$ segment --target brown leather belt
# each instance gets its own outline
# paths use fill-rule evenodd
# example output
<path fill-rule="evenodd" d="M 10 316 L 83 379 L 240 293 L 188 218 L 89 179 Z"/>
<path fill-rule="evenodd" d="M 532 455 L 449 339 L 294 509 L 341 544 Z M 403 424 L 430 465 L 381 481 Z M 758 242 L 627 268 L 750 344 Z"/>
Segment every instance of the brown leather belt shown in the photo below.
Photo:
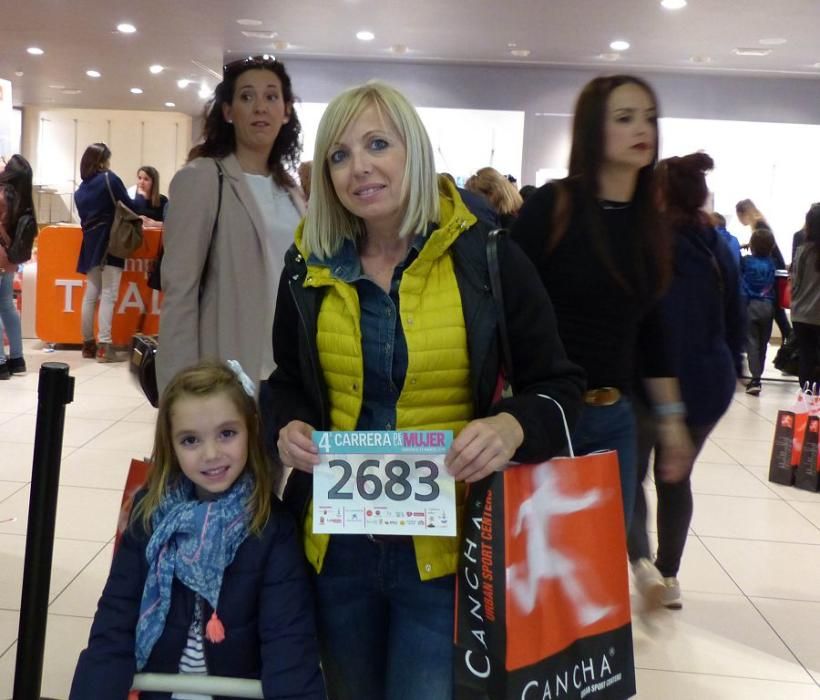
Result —
<path fill-rule="evenodd" d="M 584 397 L 584 404 L 591 406 L 612 406 L 620 400 L 622 395 L 619 389 L 612 387 L 602 387 L 600 388 L 592 389 L 585 392 Z"/>

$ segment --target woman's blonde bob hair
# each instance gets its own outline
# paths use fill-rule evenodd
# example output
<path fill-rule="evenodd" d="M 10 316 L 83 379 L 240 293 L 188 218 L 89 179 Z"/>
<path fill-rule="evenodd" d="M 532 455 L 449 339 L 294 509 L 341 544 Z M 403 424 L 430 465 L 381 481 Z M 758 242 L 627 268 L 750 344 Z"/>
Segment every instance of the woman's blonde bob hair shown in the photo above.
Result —
<path fill-rule="evenodd" d="M 406 159 L 401 190 L 405 211 L 398 233 L 402 237 L 417 233 L 425 233 L 430 222 L 438 222 L 440 217 L 437 180 L 433 150 L 427 132 L 416 111 L 407 99 L 393 87 L 378 81 L 374 81 L 347 90 L 331 100 L 321 119 L 315 144 L 308 210 L 303 229 L 303 242 L 307 250 L 321 259 L 331 258 L 338 251 L 345 239 L 356 241 L 366 232 L 364 222 L 345 208 L 337 196 L 331 179 L 328 160 L 332 147 L 338 142 L 346 128 L 368 107 L 375 107 L 382 119 L 389 122 L 399 135 L 406 150 Z"/>
<path fill-rule="evenodd" d="M 470 177 L 465 184 L 465 188 L 475 193 L 480 194 L 486 197 L 500 215 L 517 214 L 523 204 L 523 200 L 517 189 L 498 171 L 491 167 L 485 167 L 478 170 L 476 174 Z"/>

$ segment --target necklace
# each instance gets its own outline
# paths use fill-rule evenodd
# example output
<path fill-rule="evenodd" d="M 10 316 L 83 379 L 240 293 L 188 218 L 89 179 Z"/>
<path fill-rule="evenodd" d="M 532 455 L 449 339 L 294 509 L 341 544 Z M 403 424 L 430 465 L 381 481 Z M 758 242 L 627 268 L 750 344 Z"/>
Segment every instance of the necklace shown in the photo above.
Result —
<path fill-rule="evenodd" d="M 602 209 L 607 210 L 624 210 L 630 208 L 633 202 L 618 202 L 607 200 L 598 200 L 599 205 Z"/>

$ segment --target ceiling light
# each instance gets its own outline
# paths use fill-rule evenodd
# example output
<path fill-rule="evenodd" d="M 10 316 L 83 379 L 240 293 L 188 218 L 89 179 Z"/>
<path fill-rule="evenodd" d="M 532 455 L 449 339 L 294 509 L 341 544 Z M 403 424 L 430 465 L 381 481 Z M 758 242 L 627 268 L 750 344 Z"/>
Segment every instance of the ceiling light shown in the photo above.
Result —
<path fill-rule="evenodd" d="M 52 89 L 60 90 L 65 89 L 66 86 L 61 84 L 51 84 L 48 86 L 51 90 Z"/>
<path fill-rule="evenodd" d="M 153 74 L 156 74 L 154 75 L 161 73 L 164 69 L 163 65 L 155 64 L 149 67 L 149 71 Z"/>
<path fill-rule="evenodd" d="M 185 89 L 192 81 L 188 79 L 179 79 L 177 82 L 177 86 L 181 89 Z"/>
<path fill-rule="evenodd" d="M 272 47 L 277 51 L 282 51 L 287 50 L 290 46 L 289 42 L 284 40 L 277 40 L 273 42 Z"/>
<path fill-rule="evenodd" d="M 135 26 L 129 23 L 119 23 L 116 28 L 121 33 L 128 34 L 135 33 L 137 30 Z"/>
<path fill-rule="evenodd" d="M 375 38 L 375 34 L 372 32 L 367 30 L 363 30 L 356 33 L 356 38 L 361 41 L 371 41 Z"/>
<path fill-rule="evenodd" d="M 31 55 L 39 56 L 44 54 L 44 50 L 38 47 L 30 47 L 25 50 Z"/>
<path fill-rule="evenodd" d="M 689 58 L 689 62 L 695 64 L 707 64 L 713 62 L 713 58 L 709 56 L 698 55 L 694 55 Z"/>
<path fill-rule="evenodd" d="M 204 81 L 201 85 L 199 92 L 198 90 L 198 95 L 200 99 L 208 99 L 211 95 L 211 90 Z"/>
<path fill-rule="evenodd" d="M 166 107 L 172 108 L 176 106 L 174 102 L 172 102 L 168 101 L 170 102 L 165 102 L 164 105 Z"/>
<path fill-rule="evenodd" d="M 530 55 L 531 51 L 528 49 L 514 49 L 509 52 L 516 57 L 526 57 Z"/>
<path fill-rule="evenodd" d="M 407 45 L 401 44 L 395 44 L 390 47 L 391 52 L 397 55 L 403 55 L 407 53 L 408 49 Z"/>
<path fill-rule="evenodd" d="M 82 90 L 78 89 L 65 89 L 60 92 L 65 95 L 74 95 L 81 94 Z"/>
<path fill-rule="evenodd" d="M 771 49 L 751 48 L 738 47 L 738 48 L 733 49 L 733 53 L 740 56 L 756 56 L 761 57 L 768 56 L 772 51 Z"/>
<path fill-rule="evenodd" d="M 100 72 L 96 70 L 91 69 L 86 71 L 86 75 L 91 78 L 98 78 L 102 77 Z"/>
<path fill-rule="evenodd" d="M 681 9 L 687 5 L 687 0 L 662 0 L 661 3 L 662 6 L 667 9 L 674 10 Z"/>
<path fill-rule="evenodd" d="M 517 47 L 517 43 L 513 42 L 509 42 L 507 45 L 508 48 L 515 48 Z"/>
<path fill-rule="evenodd" d="M 759 40 L 759 44 L 766 46 L 777 46 L 782 45 L 787 43 L 787 39 L 776 37 L 771 38 L 764 38 Z"/>
<path fill-rule="evenodd" d="M 262 20 L 244 18 L 242 19 L 236 19 L 237 24 L 244 26 L 258 26 L 262 25 Z"/>
<path fill-rule="evenodd" d="M 142 89 L 137 87 L 134 87 L 130 89 L 131 93 L 136 95 L 143 94 L 143 90 Z"/>
<path fill-rule="evenodd" d="M 610 61 L 610 62 L 619 60 L 621 58 L 620 54 L 607 52 L 608 53 L 602 53 L 597 55 L 597 59 L 598 58 L 605 61 Z"/>
<path fill-rule="evenodd" d="M 18 70 L 14 73 L 16 77 L 22 77 L 24 76 L 24 72 L 20 70 Z"/>
<path fill-rule="evenodd" d="M 624 40 L 617 40 L 610 43 L 610 48 L 614 51 L 624 51 L 630 49 L 630 43 Z"/>
<path fill-rule="evenodd" d="M 272 40 L 279 34 L 275 31 L 251 30 L 243 30 L 241 33 L 246 37 L 250 38 L 266 40 Z"/>

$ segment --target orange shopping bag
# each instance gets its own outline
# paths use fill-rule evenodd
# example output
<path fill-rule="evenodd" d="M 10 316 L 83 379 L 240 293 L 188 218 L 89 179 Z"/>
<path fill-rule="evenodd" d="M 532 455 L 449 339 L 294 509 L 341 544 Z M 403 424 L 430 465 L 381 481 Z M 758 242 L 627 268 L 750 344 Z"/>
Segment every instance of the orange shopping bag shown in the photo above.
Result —
<path fill-rule="evenodd" d="M 118 549 L 121 538 L 127 527 L 129 522 L 134 496 L 142 487 L 146 482 L 151 463 L 145 460 L 132 459 L 124 488 L 118 519 L 115 537 L 114 552 Z"/>

